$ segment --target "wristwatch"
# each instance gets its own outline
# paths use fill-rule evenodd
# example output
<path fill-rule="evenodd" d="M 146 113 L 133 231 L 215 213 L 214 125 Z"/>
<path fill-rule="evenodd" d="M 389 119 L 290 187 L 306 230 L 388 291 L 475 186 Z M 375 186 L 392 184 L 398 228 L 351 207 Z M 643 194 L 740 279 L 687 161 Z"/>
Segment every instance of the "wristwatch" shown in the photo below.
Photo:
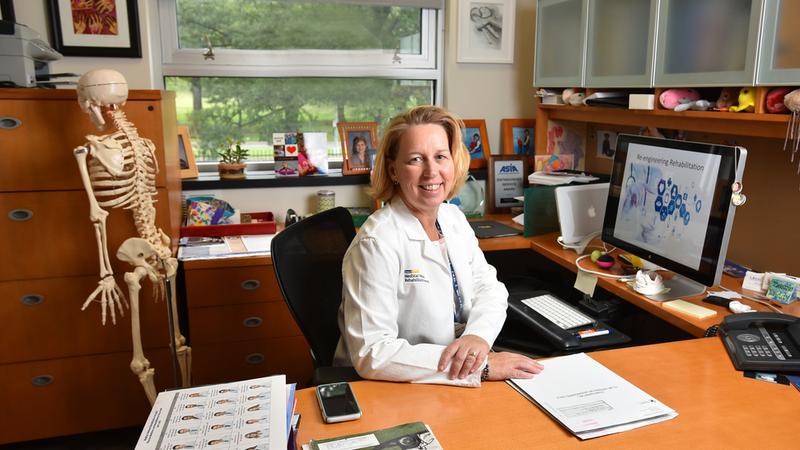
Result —
<path fill-rule="evenodd" d="M 489 376 L 489 368 L 488 357 L 485 365 L 482 370 L 480 380 L 482 382 L 487 380 Z"/>

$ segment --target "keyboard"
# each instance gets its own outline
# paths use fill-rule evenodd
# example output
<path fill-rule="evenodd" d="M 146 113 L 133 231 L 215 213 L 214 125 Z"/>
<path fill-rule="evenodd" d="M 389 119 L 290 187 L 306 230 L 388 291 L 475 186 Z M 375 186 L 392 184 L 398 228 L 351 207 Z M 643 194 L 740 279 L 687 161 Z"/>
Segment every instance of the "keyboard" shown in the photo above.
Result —
<path fill-rule="evenodd" d="M 585 315 L 556 297 L 550 294 L 542 294 L 537 296 L 520 300 L 522 303 L 538 313 L 548 320 L 564 330 L 591 324 L 596 321 L 590 317 Z"/>

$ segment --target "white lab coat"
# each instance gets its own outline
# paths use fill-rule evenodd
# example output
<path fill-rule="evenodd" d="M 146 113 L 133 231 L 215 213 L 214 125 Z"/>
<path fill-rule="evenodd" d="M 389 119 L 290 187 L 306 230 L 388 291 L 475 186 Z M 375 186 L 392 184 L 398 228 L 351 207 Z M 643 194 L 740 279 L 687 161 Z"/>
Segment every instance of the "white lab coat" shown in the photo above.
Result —
<path fill-rule="evenodd" d="M 371 379 L 470 386 L 480 386 L 480 370 L 462 380 L 449 380 L 446 372 L 438 372 L 438 363 L 443 349 L 454 340 L 454 294 L 450 268 L 446 263 L 439 247 L 430 241 L 421 224 L 411 213 L 399 197 L 370 216 L 354 239 L 345 255 L 343 265 L 343 298 L 339 313 L 339 327 L 342 333 L 334 361 L 334 365 L 352 365 L 362 377 Z M 442 204 L 438 218 L 463 298 L 463 316 L 467 321 L 464 333 L 481 336 L 491 347 L 505 321 L 508 293 L 504 285 L 497 280 L 495 269 L 487 263 L 472 229 L 461 211 L 454 205 Z"/>

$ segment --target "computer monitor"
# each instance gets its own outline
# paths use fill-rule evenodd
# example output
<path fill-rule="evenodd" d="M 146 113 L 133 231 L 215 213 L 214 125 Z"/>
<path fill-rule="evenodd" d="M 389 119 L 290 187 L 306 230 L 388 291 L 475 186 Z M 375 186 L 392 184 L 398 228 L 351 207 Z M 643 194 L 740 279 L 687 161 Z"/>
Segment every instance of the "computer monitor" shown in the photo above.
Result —
<path fill-rule="evenodd" d="M 706 143 L 691 142 L 621 134 L 618 138 L 614 159 L 602 235 L 602 240 L 675 273 L 674 277 L 665 276 L 665 285 L 670 291 L 650 298 L 665 300 L 704 293 L 705 288 L 718 284 L 721 278 L 736 206 L 732 204 L 733 187 L 735 182 L 741 183 L 747 152 L 745 148 Z"/>

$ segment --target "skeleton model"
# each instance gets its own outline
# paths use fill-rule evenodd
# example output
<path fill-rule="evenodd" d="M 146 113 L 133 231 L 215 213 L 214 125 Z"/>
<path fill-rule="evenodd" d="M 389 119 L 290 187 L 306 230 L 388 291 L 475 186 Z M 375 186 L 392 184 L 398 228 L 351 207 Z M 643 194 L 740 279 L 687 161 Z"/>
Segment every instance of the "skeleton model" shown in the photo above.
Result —
<path fill-rule="evenodd" d="M 100 302 L 102 322 L 105 326 L 107 312 L 111 315 L 112 322 L 116 324 L 116 311 L 124 315 L 125 296 L 115 280 L 109 257 L 105 218 L 110 214 L 104 208 L 123 208 L 131 211 L 139 237 L 128 238 L 120 245 L 116 257 L 134 267 L 124 275 L 130 301 L 133 348 L 133 358 L 129 367 L 139 378 L 151 405 L 155 399 L 154 370 L 144 355 L 142 346 L 139 311 L 139 295 L 142 280 L 146 277 L 152 282 L 156 299 L 168 296 L 170 310 L 175 312 L 175 278 L 178 261 L 172 257 L 169 237 L 155 225 L 156 211 L 154 206 L 156 191 L 155 179 L 158 169 L 153 142 L 139 136 L 136 128 L 121 109 L 127 99 L 128 90 L 126 79 L 116 71 L 103 69 L 88 72 L 79 79 L 78 100 L 83 111 L 89 114 L 92 122 L 101 130 L 105 124 L 104 113 L 111 118 L 116 129 L 114 133 L 102 136 L 87 135 L 87 144 L 75 148 L 74 152 L 90 205 L 90 218 L 94 227 L 99 252 L 100 280 L 81 308 L 85 309 L 93 302 Z M 179 332 L 176 314 L 170 313 L 171 337 L 180 370 L 183 387 L 188 386 L 191 360 L 191 349 L 185 345 L 185 339 Z"/>

